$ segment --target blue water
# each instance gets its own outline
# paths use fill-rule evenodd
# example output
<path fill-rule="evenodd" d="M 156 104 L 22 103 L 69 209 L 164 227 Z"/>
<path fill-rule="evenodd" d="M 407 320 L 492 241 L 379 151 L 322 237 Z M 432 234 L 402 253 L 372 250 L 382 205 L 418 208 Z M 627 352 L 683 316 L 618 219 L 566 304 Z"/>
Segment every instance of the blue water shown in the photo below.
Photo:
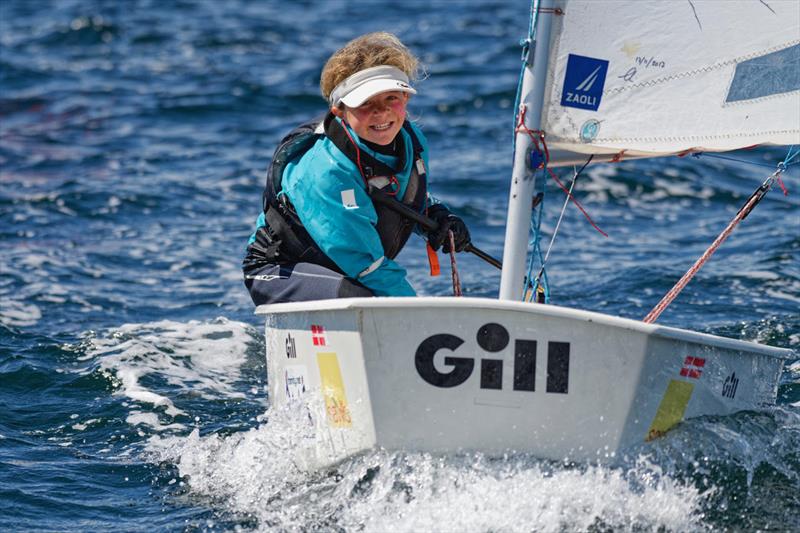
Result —
<path fill-rule="evenodd" d="M 0 530 L 73 531 L 99 530 L 572 531 L 799 530 L 800 521 L 800 361 L 789 361 L 782 377 L 777 406 L 764 411 L 692 420 L 645 447 L 639 460 L 607 467 L 553 464 L 530 457 L 437 456 L 376 451 L 348 460 L 331 472 L 305 474 L 291 459 L 298 437 L 290 413 L 268 411 L 262 326 L 241 283 L 240 262 L 260 204 L 263 174 L 277 139 L 291 127 L 325 109 L 317 87 L 320 68 L 331 52 L 355 35 L 384 28 L 396 32 L 425 62 L 428 74 L 411 106 L 431 143 L 432 190 L 466 218 L 478 246 L 499 258 L 502 248 L 511 154 L 512 109 L 519 65 L 518 40 L 527 33 L 527 0 L 325 2 L 8 0 L 0 4 Z M 574 193 L 610 238 L 602 238 L 573 207 L 568 209 L 548 265 L 553 302 L 641 319 L 715 237 L 769 171 L 743 163 L 707 158 L 670 159 L 590 168 Z M 790 196 L 773 189 L 660 319 L 659 323 L 800 350 L 800 177 L 795 169 L 784 175 Z M 449 295 L 450 277 L 429 278 L 422 244 L 412 241 L 400 258 L 420 294 Z M 499 273 L 473 257 L 458 257 L 462 282 L 468 295 L 496 296 Z M 545 235 L 552 231 L 564 196 L 552 187 L 546 198 Z M 753 162 L 777 163 L 786 149 L 759 149 L 735 155 Z"/>

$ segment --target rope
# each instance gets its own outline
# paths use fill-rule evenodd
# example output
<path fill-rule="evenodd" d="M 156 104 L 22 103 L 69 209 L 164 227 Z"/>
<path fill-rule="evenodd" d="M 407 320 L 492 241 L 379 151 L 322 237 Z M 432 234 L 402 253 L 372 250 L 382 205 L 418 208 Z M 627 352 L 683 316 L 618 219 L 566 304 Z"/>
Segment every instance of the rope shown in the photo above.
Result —
<path fill-rule="evenodd" d="M 540 192 L 534 199 L 534 204 L 531 221 L 531 227 L 532 235 L 530 244 L 532 249 L 531 256 L 525 278 L 526 289 L 523 293 L 523 301 L 532 301 L 535 294 L 539 303 L 549 303 L 549 281 L 544 267 L 545 261 L 542 255 L 540 243 L 540 231 L 543 209 L 540 205 L 544 196 L 544 192 Z M 536 258 L 542 266 L 533 283 L 532 278 L 533 266 Z"/>
<path fill-rule="evenodd" d="M 544 154 L 544 161 L 540 167 L 546 170 L 546 171 L 567 196 L 568 199 L 572 201 L 594 228 L 604 236 L 608 238 L 608 234 L 603 231 L 592 219 L 580 203 L 572 194 L 570 189 L 568 190 L 561 182 L 552 170 L 548 168 L 550 156 L 547 146 L 544 132 L 540 130 L 530 130 L 525 124 L 524 120 L 527 109 L 523 104 L 519 118 L 519 122 L 515 131 L 517 132 L 522 131 L 528 134 L 537 151 Z M 588 162 L 588 161 L 581 170 L 581 172 Z M 541 149 L 539 143 L 539 142 L 541 142 Z M 620 152 L 619 157 L 623 153 Z"/>
<path fill-rule="evenodd" d="M 455 251 L 455 244 L 453 230 L 448 230 L 448 234 L 450 245 L 450 255 L 452 278 L 454 296 L 459 297 L 463 296 L 456 262 Z"/>
<path fill-rule="evenodd" d="M 792 145 L 789 149 L 786 157 L 783 162 L 784 168 L 788 168 L 791 164 L 796 164 L 790 162 L 800 154 L 800 147 Z"/>
<path fill-rule="evenodd" d="M 520 105 L 524 72 L 529 59 L 529 53 L 534 39 L 535 25 L 539 9 L 538 0 L 532 0 L 531 5 L 531 11 L 529 19 L 529 24 L 528 33 L 525 39 L 520 39 L 519 44 L 521 47 L 521 58 L 520 70 L 514 105 L 515 110 L 513 127 L 515 132 L 516 130 Z M 512 154 L 514 150 L 515 136 L 512 136 Z"/>
<path fill-rule="evenodd" d="M 531 218 L 531 238 L 529 245 L 532 251 L 525 278 L 525 291 L 523 291 L 523 301 L 533 301 L 534 297 L 541 303 L 549 303 L 549 285 L 546 273 L 543 269 L 545 261 L 543 257 L 540 244 L 541 232 L 541 223 L 543 216 L 543 203 L 546 187 L 542 181 L 541 191 L 534 197 Z M 539 132 L 539 138 L 525 124 L 525 117 L 528 107 L 521 103 L 519 109 L 518 122 L 515 126 L 515 133 L 524 132 L 529 136 L 538 153 L 542 153 L 539 143 L 539 139 L 543 140 L 543 133 Z M 534 282 L 532 276 L 534 264 L 537 259 L 542 267 Z M 534 173 L 540 168 L 545 167 L 549 158 L 549 152 L 538 168 L 534 169 Z"/>
<path fill-rule="evenodd" d="M 574 174 L 568 191 L 567 192 L 568 195 L 565 199 L 549 244 L 544 259 L 542 266 L 542 270 L 544 269 L 545 265 L 549 258 L 556 236 L 558 233 L 569 201 L 572 196 L 572 192 L 579 176 L 594 157 L 593 153 L 582 166 L 579 170 L 575 167 L 573 167 Z M 539 274 L 541 276 L 541 270 Z"/>
<path fill-rule="evenodd" d="M 571 189 L 567 190 L 565 186 L 561 183 L 553 172 L 549 169 L 547 169 L 549 173 L 552 178 L 567 195 L 567 199 L 572 201 L 585 217 L 592 226 L 595 229 L 605 237 L 608 237 L 608 234 L 601 229 L 592 219 L 580 203 L 571 193 Z"/>
<path fill-rule="evenodd" d="M 731 161 L 739 163 L 768 168 L 773 169 L 774 165 L 769 163 L 765 163 L 717 154 L 702 152 L 694 152 L 688 151 L 677 155 L 679 157 L 683 157 L 690 154 L 693 158 L 707 157 Z M 800 162 L 792 162 L 800 153 L 800 149 L 796 146 L 790 146 L 786 158 L 779 165 L 783 165 L 784 170 Z"/>
<path fill-rule="evenodd" d="M 677 296 L 717 249 L 727 238 L 741 220 L 745 218 L 767 193 L 775 180 L 780 181 L 780 174 L 784 171 L 784 167 L 779 165 L 778 169 L 773 172 L 756 190 L 728 225 L 703 254 L 675 285 L 647 315 L 643 320 L 646 323 L 653 323 L 667 307 Z"/>

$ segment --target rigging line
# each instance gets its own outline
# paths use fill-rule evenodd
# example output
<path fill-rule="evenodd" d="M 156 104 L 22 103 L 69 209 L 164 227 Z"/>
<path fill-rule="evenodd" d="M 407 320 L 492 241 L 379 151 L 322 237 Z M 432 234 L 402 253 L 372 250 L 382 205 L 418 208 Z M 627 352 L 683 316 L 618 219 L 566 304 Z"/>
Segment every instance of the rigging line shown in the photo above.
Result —
<path fill-rule="evenodd" d="M 533 199 L 532 211 L 530 224 L 531 228 L 531 238 L 529 242 L 531 249 L 531 254 L 524 280 L 525 282 L 525 290 L 523 293 L 523 301 L 532 301 L 535 296 L 539 303 L 549 303 L 549 288 L 548 277 L 546 271 L 539 273 L 534 284 L 532 274 L 534 266 L 538 259 L 538 264 L 544 265 L 544 260 L 541 248 L 541 224 L 543 216 L 543 202 L 546 191 L 546 174 L 543 169 L 541 175 L 541 190 Z M 535 169 L 534 175 L 539 170 Z"/>
<path fill-rule="evenodd" d="M 516 133 L 516 129 L 519 113 L 524 72 L 525 68 L 529 61 L 529 57 L 531 45 L 534 41 L 535 26 L 537 15 L 540 9 L 539 4 L 539 0 L 531 0 L 531 10 L 529 20 L 529 27 L 527 37 L 519 41 L 519 45 L 522 47 L 520 72 L 518 78 L 518 82 L 514 106 L 515 111 L 514 116 L 514 128 L 515 134 L 512 138 L 512 152 L 514 148 Z"/>
<path fill-rule="evenodd" d="M 695 263 L 665 295 L 662 299 L 642 320 L 646 323 L 653 323 L 667 307 L 678 295 L 699 270 L 726 239 L 740 222 L 745 219 L 771 188 L 773 181 L 780 180 L 780 174 L 784 171 L 780 166 L 758 187 L 728 225 Z"/>
<path fill-rule="evenodd" d="M 768 163 L 763 163 L 717 154 L 702 152 L 691 153 L 691 157 L 697 158 L 704 157 L 708 157 L 726 160 L 730 161 L 773 169 L 775 165 Z M 786 157 L 783 162 L 784 167 L 787 168 L 798 163 L 799 162 L 792 162 L 800 153 L 800 149 L 796 149 L 793 145 L 789 150 Z"/>
<path fill-rule="evenodd" d="M 544 155 L 543 161 L 538 168 L 544 169 L 551 177 L 573 202 L 592 226 L 600 233 L 607 238 L 608 234 L 605 232 L 595 223 L 581 204 L 561 182 L 552 170 L 548 166 L 550 156 L 545 137 L 545 132 L 541 130 L 532 130 L 527 127 L 525 123 L 525 116 L 527 108 L 524 104 L 520 106 L 521 109 L 516 132 L 523 131 L 530 137 L 532 144 L 539 153 Z M 539 141 L 541 141 L 541 148 L 539 142 Z"/>
<path fill-rule="evenodd" d="M 532 234 L 530 244 L 532 250 L 525 278 L 526 289 L 532 288 L 531 296 L 538 294 L 539 284 L 540 280 L 545 294 L 544 303 L 549 303 L 549 286 L 546 272 L 540 272 L 533 284 L 532 273 L 534 264 L 537 258 L 539 263 L 543 265 L 544 261 L 541 250 L 540 238 L 541 236 L 541 224 L 543 212 L 543 207 L 544 189 L 535 197 L 534 202 L 537 203 L 532 213 L 531 224 L 531 232 Z M 545 175 L 542 174 L 544 184 Z M 524 292 L 523 299 L 526 300 Z"/>
<path fill-rule="evenodd" d="M 599 227 L 593 220 L 586 211 L 582 205 L 561 182 L 557 177 L 553 171 L 548 168 L 547 170 L 551 177 L 557 184 L 565 193 L 569 199 L 571 199 L 576 206 L 581 212 L 591 225 L 600 233 L 605 237 L 608 237 L 608 234 Z"/>
<path fill-rule="evenodd" d="M 799 155 L 800 155 L 800 148 L 792 144 L 789 149 L 785 158 L 783 162 L 784 167 L 788 167 L 793 159 Z"/>
<path fill-rule="evenodd" d="M 579 171 L 576 166 L 573 169 L 574 174 L 569 187 L 569 194 L 565 199 L 549 244 L 543 260 L 541 268 L 536 277 L 537 282 L 543 272 L 550 255 L 556 236 L 558 232 L 571 196 L 578 178 L 583 171 L 593 158 L 594 154 L 592 154 L 582 166 Z"/>
<path fill-rule="evenodd" d="M 774 165 L 769 163 L 763 163 L 757 162 L 715 154 L 711 154 L 702 152 L 691 153 L 691 157 L 697 158 L 704 157 L 708 157 L 732 161 L 741 163 L 746 164 L 774 169 Z"/>

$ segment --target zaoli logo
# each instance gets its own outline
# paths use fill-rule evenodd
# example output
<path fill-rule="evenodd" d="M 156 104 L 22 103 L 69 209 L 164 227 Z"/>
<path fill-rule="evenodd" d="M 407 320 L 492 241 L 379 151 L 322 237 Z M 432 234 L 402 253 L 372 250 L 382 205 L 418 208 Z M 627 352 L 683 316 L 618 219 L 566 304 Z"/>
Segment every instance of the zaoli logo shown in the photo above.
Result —
<path fill-rule="evenodd" d="M 596 111 L 599 107 L 607 73 L 609 62 L 605 60 L 570 54 L 568 59 L 562 94 L 561 105 L 563 106 Z"/>
<path fill-rule="evenodd" d="M 575 89 L 578 91 L 587 92 L 591 91 L 592 88 L 598 77 L 598 73 L 603 66 L 599 66 L 592 71 L 592 73 Z"/>

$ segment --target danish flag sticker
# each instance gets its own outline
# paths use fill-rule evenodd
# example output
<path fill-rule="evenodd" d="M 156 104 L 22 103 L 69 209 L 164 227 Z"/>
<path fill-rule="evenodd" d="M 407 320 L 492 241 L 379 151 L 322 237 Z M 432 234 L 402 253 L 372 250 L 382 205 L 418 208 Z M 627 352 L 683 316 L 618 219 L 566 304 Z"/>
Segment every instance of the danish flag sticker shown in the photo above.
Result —
<path fill-rule="evenodd" d="M 705 359 L 691 356 L 687 356 L 680 371 L 680 376 L 697 379 L 701 376 L 703 367 L 705 366 Z"/>
<path fill-rule="evenodd" d="M 327 346 L 325 331 L 323 326 L 319 325 L 311 325 L 312 340 L 313 346 Z"/>

